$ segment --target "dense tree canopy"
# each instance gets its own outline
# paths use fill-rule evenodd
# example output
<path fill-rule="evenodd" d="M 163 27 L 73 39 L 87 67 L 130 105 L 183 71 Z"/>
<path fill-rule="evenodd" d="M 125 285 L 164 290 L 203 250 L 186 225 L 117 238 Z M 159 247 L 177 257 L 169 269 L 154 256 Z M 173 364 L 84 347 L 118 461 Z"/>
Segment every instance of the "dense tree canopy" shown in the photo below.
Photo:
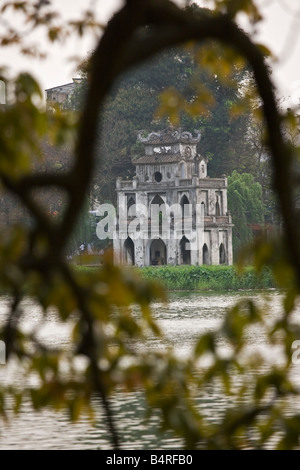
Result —
<path fill-rule="evenodd" d="M 235 259 L 237 254 L 241 248 L 253 240 L 253 227 L 256 225 L 263 225 L 264 217 L 262 199 L 262 189 L 259 183 L 255 181 L 253 175 L 246 173 L 241 174 L 234 170 L 228 179 L 228 204 L 232 213 L 232 221 L 234 225 L 233 230 L 233 247 Z"/>

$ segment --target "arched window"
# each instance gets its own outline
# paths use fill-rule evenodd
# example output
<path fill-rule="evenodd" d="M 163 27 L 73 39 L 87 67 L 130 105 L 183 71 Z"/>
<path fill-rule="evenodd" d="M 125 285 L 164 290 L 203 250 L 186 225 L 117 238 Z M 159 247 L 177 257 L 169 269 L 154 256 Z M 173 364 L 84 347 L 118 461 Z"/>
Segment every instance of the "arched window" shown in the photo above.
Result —
<path fill-rule="evenodd" d="M 184 196 L 181 199 L 180 204 L 182 208 L 183 211 L 184 207 L 184 206 L 189 204 L 189 200 L 187 196 L 186 195 L 182 195 Z"/>
<path fill-rule="evenodd" d="M 189 213 L 189 208 L 184 206 L 190 205 L 189 204 L 189 201 L 186 195 L 182 195 L 184 196 L 181 198 L 180 204 L 182 209 L 182 233 L 184 233 L 184 230 L 185 226 L 184 221 L 185 217 L 188 217 L 192 215 L 190 214 Z M 188 225 L 188 221 L 186 221 L 186 228 Z"/>
<path fill-rule="evenodd" d="M 209 259 L 209 252 L 206 242 L 203 246 L 202 253 L 203 259 L 203 263 L 204 265 L 208 265 L 210 264 Z"/>
<path fill-rule="evenodd" d="M 220 216 L 220 206 L 218 201 L 217 200 L 215 207 L 215 212 L 216 216 Z"/>
<path fill-rule="evenodd" d="M 206 214 L 206 209 L 205 204 L 203 201 L 201 204 L 201 215 L 203 218 Z"/>
<path fill-rule="evenodd" d="M 158 205 L 164 205 L 165 203 L 161 196 L 158 194 L 157 193 L 151 201 L 151 205 L 155 204 Z"/>
<path fill-rule="evenodd" d="M 191 263 L 191 258 L 190 243 L 188 239 L 184 236 L 183 236 L 181 240 L 179 245 L 180 247 L 180 264 L 190 265 Z"/>
<path fill-rule="evenodd" d="M 166 213 L 165 203 L 163 199 L 157 193 L 154 198 L 152 200 L 150 205 L 150 209 L 151 225 L 152 236 L 158 236 L 162 235 L 163 218 Z M 155 207 L 151 207 L 152 206 L 157 206 Z"/>
<path fill-rule="evenodd" d="M 226 262 L 226 255 L 225 248 L 223 243 L 221 243 L 219 249 L 219 264 L 225 264 Z"/>

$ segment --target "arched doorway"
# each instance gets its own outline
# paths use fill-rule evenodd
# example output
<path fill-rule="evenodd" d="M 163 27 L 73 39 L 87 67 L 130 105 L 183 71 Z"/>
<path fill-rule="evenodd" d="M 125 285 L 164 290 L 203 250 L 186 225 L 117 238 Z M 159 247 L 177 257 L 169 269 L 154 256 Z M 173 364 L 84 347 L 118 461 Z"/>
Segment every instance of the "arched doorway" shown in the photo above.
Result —
<path fill-rule="evenodd" d="M 221 243 L 219 249 L 219 264 L 225 264 L 226 262 L 226 255 L 225 248 L 223 243 Z"/>
<path fill-rule="evenodd" d="M 205 265 L 209 265 L 210 264 L 209 259 L 209 252 L 206 242 L 203 246 L 202 253 L 203 264 Z"/>
<path fill-rule="evenodd" d="M 131 238 L 129 237 L 128 236 L 124 243 L 124 259 L 125 263 L 129 265 L 133 265 L 135 264 L 134 245 L 134 244 Z"/>
<path fill-rule="evenodd" d="M 186 195 L 182 195 L 184 196 L 181 198 L 180 204 L 182 208 L 183 211 L 184 205 L 188 205 L 189 204 L 189 200 Z"/>
<path fill-rule="evenodd" d="M 150 265 L 162 265 L 166 264 L 167 260 L 167 251 L 165 243 L 160 239 L 155 239 L 151 241 L 150 248 Z"/>
<path fill-rule="evenodd" d="M 190 244 L 189 240 L 184 236 L 183 236 L 181 240 L 179 245 L 180 247 L 180 264 L 190 265 L 191 263 L 191 258 Z"/>

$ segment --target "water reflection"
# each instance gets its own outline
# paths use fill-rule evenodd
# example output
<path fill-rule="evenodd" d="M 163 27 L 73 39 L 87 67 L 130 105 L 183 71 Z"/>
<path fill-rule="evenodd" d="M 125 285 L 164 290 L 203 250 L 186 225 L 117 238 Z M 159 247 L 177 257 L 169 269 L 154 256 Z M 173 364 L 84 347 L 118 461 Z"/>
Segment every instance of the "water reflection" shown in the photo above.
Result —
<path fill-rule="evenodd" d="M 281 313 L 282 296 L 279 292 L 273 291 L 268 293 L 250 292 L 226 293 L 220 294 L 212 293 L 171 293 L 169 305 L 157 303 L 153 305 L 154 316 L 160 325 L 166 336 L 167 342 L 175 347 L 176 353 L 183 357 L 189 354 L 199 334 L 218 328 L 228 308 L 242 298 L 250 298 L 265 309 L 266 322 L 273 322 Z M 99 405 L 96 420 L 97 424 L 93 427 L 88 420 L 83 418 L 75 424 L 69 422 L 67 414 L 59 413 L 46 409 L 38 413 L 34 412 L 29 403 L 23 403 L 20 414 L 7 425 L 0 427 L 0 449 L 109 449 L 110 445 Z M 159 430 L 159 417 L 155 414 L 147 421 L 144 414 L 145 405 L 142 391 L 128 394 L 116 393 L 112 401 L 112 406 L 118 425 L 121 440 L 125 449 L 163 449 L 180 448 L 182 443 L 170 433 L 161 434 Z M 38 329 L 40 338 L 49 342 L 54 346 L 63 344 L 67 347 L 69 343 L 70 325 L 60 325 L 54 312 L 48 312 L 46 322 L 39 308 L 27 298 L 22 305 L 26 313 L 23 325 L 24 331 L 30 332 L 42 325 L 42 329 Z M 199 396 L 198 403 L 204 415 L 209 421 L 217 422 L 226 407 L 231 406 L 230 399 L 224 397 L 213 389 L 207 393 Z M 259 350 L 270 363 L 282 363 L 284 356 L 280 348 L 267 344 L 263 329 L 252 328 L 246 333 L 250 351 L 254 348 Z M 8 366 L 0 366 L 0 379 L 2 383 L 13 379 L 22 384 L 22 376 L 16 364 Z M 9 299 L 3 298 L 0 304 L 0 317 L 3 321 L 8 311 Z M 162 347 L 162 343 L 153 337 L 149 337 L 147 347 L 152 348 Z M 293 379 L 300 385 L 300 366 L 293 366 Z M 300 320 L 300 309 L 298 308 L 293 315 L 295 322 Z M 219 346 L 226 351 L 226 344 L 220 336 Z M 291 405 L 291 409 L 299 408 L 299 404 L 294 401 Z"/>

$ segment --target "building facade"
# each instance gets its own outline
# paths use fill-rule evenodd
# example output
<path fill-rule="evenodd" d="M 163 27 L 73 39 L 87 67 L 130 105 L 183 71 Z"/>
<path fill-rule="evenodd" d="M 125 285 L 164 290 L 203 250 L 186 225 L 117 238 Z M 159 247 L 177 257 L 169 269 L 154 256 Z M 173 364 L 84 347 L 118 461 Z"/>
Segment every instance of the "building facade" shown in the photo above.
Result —
<path fill-rule="evenodd" d="M 77 84 L 81 83 L 81 78 L 73 78 L 71 83 L 53 87 L 45 90 L 46 96 L 46 101 L 48 106 L 50 106 L 54 104 L 60 106 L 62 106 L 72 95 L 73 94 Z"/>
<path fill-rule="evenodd" d="M 153 132 L 144 137 L 139 133 L 138 140 L 144 147 L 144 155 L 132 161 L 136 166 L 136 174 L 131 181 L 118 179 L 116 184 L 118 207 L 116 230 L 114 237 L 114 250 L 116 262 L 123 262 L 140 267 L 159 264 L 178 265 L 184 264 L 199 265 L 206 265 L 232 264 L 232 227 L 231 216 L 227 207 L 227 178 L 210 178 L 207 174 L 207 160 L 197 153 L 197 145 L 200 140 L 200 132 L 191 133 L 171 128 L 160 132 Z"/>

